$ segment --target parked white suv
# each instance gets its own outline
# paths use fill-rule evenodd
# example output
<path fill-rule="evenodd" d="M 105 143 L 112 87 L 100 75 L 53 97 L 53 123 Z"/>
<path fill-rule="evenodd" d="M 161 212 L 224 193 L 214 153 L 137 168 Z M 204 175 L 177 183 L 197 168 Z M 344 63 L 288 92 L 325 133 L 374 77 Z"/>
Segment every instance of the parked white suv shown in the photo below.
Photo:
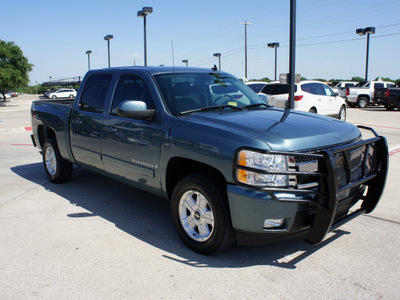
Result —
<path fill-rule="evenodd" d="M 295 110 L 305 111 L 334 117 L 344 121 L 346 120 L 346 104 L 343 98 L 333 91 L 327 84 L 317 81 L 302 81 L 296 84 L 294 107 Z M 286 108 L 288 100 L 289 84 L 284 84 L 276 83 L 266 85 L 261 92 L 268 96 L 268 104 L 269 104 L 278 108 Z"/>
<path fill-rule="evenodd" d="M 45 93 L 45 95 L 49 98 L 53 99 L 62 98 L 75 98 L 76 96 L 76 90 L 74 89 L 57 89 L 59 90 L 52 91 L 49 93 Z"/>

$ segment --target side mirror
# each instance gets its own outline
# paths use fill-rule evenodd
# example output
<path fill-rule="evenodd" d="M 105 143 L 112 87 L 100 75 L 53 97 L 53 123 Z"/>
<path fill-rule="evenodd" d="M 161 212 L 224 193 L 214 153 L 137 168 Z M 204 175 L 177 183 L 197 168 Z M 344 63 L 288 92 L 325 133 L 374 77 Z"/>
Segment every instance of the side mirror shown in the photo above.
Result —
<path fill-rule="evenodd" d="M 268 103 L 268 96 L 264 94 L 260 93 L 258 94 L 257 94 L 261 100 L 263 100 L 267 105 Z"/>
<path fill-rule="evenodd" d="M 152 120 L 155 114 L 155 110 L 153 109 L 147 109 L 147 106 L 145 102 L 141 101 L 130 100 L 126 100 L 119 104 L 118 109 L 117 107 L 117 112 L 119 116 L 124 117 L 135 119 L 144 120 Z"/>
<path fill-rule="evenodd" d="M 335 97 L 339 96 L 339 93 L 335 92 L 334 95 L 335 96 L 337 96 Z"/>

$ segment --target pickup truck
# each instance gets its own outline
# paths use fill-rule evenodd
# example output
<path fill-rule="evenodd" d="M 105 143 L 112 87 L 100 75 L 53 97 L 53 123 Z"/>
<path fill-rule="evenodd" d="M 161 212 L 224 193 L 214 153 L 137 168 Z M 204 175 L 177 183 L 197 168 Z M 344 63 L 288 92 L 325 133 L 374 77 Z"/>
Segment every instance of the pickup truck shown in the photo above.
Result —
<path fill-rule="evenodd" d="M 388 150 L 386 140 L 371 128 L 353 125 L 343 121 L 304 112 L 272 108 L 260 99 L 254 92 L 235 77 L 225 72 L 208 69 L 168 67 L 127 67 L 88 71 L 84 78 L 75 100 L 45 100 L 32 102 L 32 142 L 42 153 L 45 173 L 51 182 L 58 183 L 70 180 L 74 163 L 170 200 L 172 220 L 180 237 L 189 248 L 200 253 L 209 254 L 225 250 L 236 243 L 250 245 L 303 236 L 311 243 L 320 243 L 328 233 L 357 216 L 373 211 L 381 196 L 386 180 L 388 164 Z"/>
<path fill-rule="evenodd" d="M 347 104 L 351 107 L 357 106 L 361 108 L 365 108 L 371 104 L 382 104 L 379 99 L 374 98 L 374 93 L 375 89 L 379 88 L 383 88 L 394 87 L 395 85 L 394 83 L 381 81 L 368 81 L 358 85 L 354 87 L 350 87 L 346 89 L 346 94 L 344 95 L 342 91 L 340 95 L 346 99 Z"/>
<path fill-rule="evenodd" d="M 381 88 L 375 89 L 374 97 L 381 100 L 379 101 L 384 105 L 387 110 L 391 111 L 395 109 L 396 107 L 400 112 L 400 87 L 398 86 L 399 87 L 385 88 Z"/>
<path fill-rule="evenodd" d="M 342 90 L 345 90 L 350 87 L 354 87 L 357 83 L 358 82 L 348 81 L 338 81 L 340 82 L 335 82 L 331 85 L 330 86 L 332 90 L 336 93 L 340 94 L 341 89 Z"/>

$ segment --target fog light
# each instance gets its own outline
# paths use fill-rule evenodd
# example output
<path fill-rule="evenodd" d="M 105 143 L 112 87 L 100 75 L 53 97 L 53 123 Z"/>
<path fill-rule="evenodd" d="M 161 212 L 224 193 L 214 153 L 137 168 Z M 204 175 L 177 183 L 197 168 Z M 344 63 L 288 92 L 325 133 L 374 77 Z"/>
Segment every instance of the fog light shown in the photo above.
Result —
<path fill-rule="evenodd" d="M 265 219 L 263 228 L 266 229 L 274 228 L 278 228 L 282 227 L 285 219 Z"/>

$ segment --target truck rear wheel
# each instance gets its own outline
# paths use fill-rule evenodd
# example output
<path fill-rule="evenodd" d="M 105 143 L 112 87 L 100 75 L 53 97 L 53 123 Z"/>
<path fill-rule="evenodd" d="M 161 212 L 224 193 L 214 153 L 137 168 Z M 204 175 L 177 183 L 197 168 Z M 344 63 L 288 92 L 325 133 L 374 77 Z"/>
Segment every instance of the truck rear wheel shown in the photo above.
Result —
<path fill-rule="evenodd" d="M 187 176 L 180 180 L 174 189 L 171 200 L 171 212 L 172 218 L 178 233 L 185 244 L 194 251 L 204 254 L 210 254 L 223 251 L 230 247 L 235 241 L 235 237 L 231 222 L 226 193 L 226 188 L 215 178 L 206 174 L 198 173 Z"/>
<path fill-rule="evenodd" d="M 362 108 L 366 108 L 367 107 L 369 103 L 369 99 L 365 97 L 360 97 L 357 102 L 358 106 L 358 107 Z"/>
<path fill-rule="evenodd" d="M 50 138 L 44 142 L 43 147 L 43 162 L 46 174 L 50 181 L 54 183 L 60 183 L 68 181 L 72 175 L 73 165 L 72 163 L 62 158 L 58 148 L 57 144 L 54 139 Z"/>

